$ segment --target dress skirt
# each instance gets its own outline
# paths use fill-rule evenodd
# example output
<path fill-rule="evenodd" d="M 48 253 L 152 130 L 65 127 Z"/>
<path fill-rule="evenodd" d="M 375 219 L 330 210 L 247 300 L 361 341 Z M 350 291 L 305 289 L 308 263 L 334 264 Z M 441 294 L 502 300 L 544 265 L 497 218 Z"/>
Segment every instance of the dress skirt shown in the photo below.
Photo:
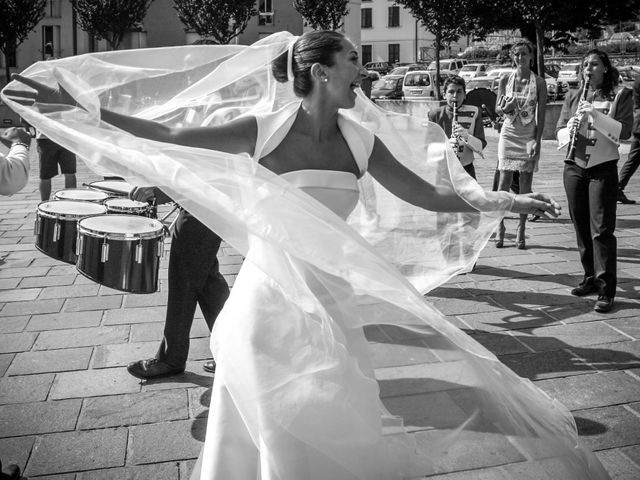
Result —
<path fill-rule="evenodd" d="M 514 120 L 506 119 L 502 127 L 499 138 L 498 149 L 498 169 L 503 170 L 523 172 L 535 172 L 538 168 L 538 158 L 530 159 L 527 148 L 527 144 L 535 139 L 536 127 L 536 122 L 532 121 L 525 125 L 517 118 Z"/>

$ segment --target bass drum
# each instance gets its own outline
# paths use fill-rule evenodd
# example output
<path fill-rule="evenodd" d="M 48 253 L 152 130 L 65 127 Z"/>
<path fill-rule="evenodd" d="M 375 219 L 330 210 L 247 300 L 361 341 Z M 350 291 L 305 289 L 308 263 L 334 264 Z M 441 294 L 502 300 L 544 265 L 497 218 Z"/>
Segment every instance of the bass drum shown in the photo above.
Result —
<path fill-rule="evenodd" d="M 90 202 L 101 203 L 108 199 L 109 195 L 106 193 L 101 191 L 85 188 L 77 188 L 73 189 L 66 189 L 55 192 L 54 199 L 59 200 L 65 200 L 86 201 Z"/>
<path fill-rule="evenodd" d="M 72 264 L 76 263 L 76 249 L 77 223 L 79 219 L 88 216 L 106 213 L 106 207 L 101 204 L 83 201 L 56 200 L 43 202 L 38 205 L 34 229 L 36 249 L 53 258 Z"/>
<path fill-rule="evenodd" d="M 106 214 L 85 218 L 78 222 L 77 260 L 76 265 L 78 271 L 95 282 L 117 290 L 138 294 L 153 293 L 158 290 L 159 268 L 163 250 L 163 244 L 166 230 L 163 224 L 157 220 L 135 215 Z"/>

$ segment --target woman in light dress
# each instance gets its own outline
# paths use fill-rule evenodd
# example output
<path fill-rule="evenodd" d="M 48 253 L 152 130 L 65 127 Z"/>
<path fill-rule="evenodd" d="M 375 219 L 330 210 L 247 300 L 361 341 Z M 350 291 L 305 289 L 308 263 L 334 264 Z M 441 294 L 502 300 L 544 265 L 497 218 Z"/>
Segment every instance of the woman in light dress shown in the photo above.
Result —
<path fill-rule="evenodd" d="M 13 98 L 35 96 L 38 104 L 82 104 L 88 115 L 78 108 L 36 111 L 6 97 L 12 106 L 65 142 L 56 129 L 64 129 L 70 147 L 84 153 L 92 168 L 106 167 L 128 179 L 142 178 L 170 193 L 247 257 L 212 334 L 212 349 L 218 365 L 213 387 L 206 439 L 192 478 L 206 480 L 385 480 L 413 478 L 445 471 L 465 462 L 456 449 L 476 448 L 489 438 L 512 457 L 514 473 L 532 468 L 537 478 L 600 479 L 608 477 L 595 457 L 579 445 L 571 416 L 563 407 L 506 368 L 494 356 L 448 322 L 413 286 L 439 284 L 460 269 L 425 268 L 432 280 L 409 282 L 359 235 L 392 249 L 407 240 L 402 234 L 413 217 L 404 213 L 393 217 L 399 226 L 392 239 L 374 234 L 389 218 L 385 199 L 354 231 L 353 211 L 380 198 L 381 190 L 369 189 L 374 181 L 401 199 L 403 204 L 439 212 L 460 212 L 478 216 L 479 222 L 464 222 L 453 228 L 477 228 L 485 220 L 479 210 L 557 216 L 559 206 L 544 194 L 484 193 L 460 166 L 441 129 L 403 116 L 387 115 L 357 95 L 364 72 L 355 45 L 336 32 L 308 32 L 297 40 L 286 37 L 286 45 L 277 45 L 275 56 L 263 55 L 262 44 L 237 51 L 218 46 L 225 69 L 244 71 L 248 62 L 265 62 L 273 68 L 273 76 L 264 75 L 266 86 L 275 77 L 300 98 L 275 110 L 257 101 L 254 112 L 217 127 L 178 128 L 139 118 L 170 115 L 164 103 L 133 116 L 102 109 L 98 125 L 91 123 L 100 108 L 83 84 L 73 95 L 43 85 L 30 77 L 65 80 L 65 72 L 31 72 L 16 78 L 37 92 L 6 90 Z M 380 342 L 413 338 L 433 356 L 424 369 L 407 369 L 408 388 L 420 399 L 408 409 L 383 404 L 363 326 L 390 324 L 394 329 L 378 332 Z M 471 245 L 470 236 L 436 232 L 417 239 L 432 264 L 443 251 L 471 252 L 463 266 L 472 266 L 497 220 Z M 386 145 L 406 146 L 397 124 L 422 141 L 410 156 L 422 159 L 428 153 L 425 175 L 440 179 L 429 183 L 399 162 Z M 396 255 L 412 280 L 422 252 L 402 246 Z M 197 82 L 170 100 L 199 98 L 203 91 Z M 460 248 L 443 248 L 444 238 L 456 239 Z M 87 148 L 86 129 L 96 140 Z"/>
<path fill-rule="evenodd" d="M 534 59 L 534 49 L 530 42 L 523 40 L 513 44 L 510 54 L 516 69 L 511 75 L 502 77 L 499 84 L 496 112 L 504 116 L 505 120 L 500 132 L 498 150 L 498 168 L 500 175 L 498 190 L 509 191 L 514 172 L 519 172 L 519 193 L 528 193 L 532 191 L 533 173 L 538 170 L 542 135 L 544 128 L 547 93 L 544 78 L 533 73 L 531 69 Z M 516 232 L 516 248 L 526 249 L 525 232 L 527 214 L 521 214 Z M 506 228 L 502 221 L 499 226 L 495 245 L 499 248 L 503 247 Z"/>

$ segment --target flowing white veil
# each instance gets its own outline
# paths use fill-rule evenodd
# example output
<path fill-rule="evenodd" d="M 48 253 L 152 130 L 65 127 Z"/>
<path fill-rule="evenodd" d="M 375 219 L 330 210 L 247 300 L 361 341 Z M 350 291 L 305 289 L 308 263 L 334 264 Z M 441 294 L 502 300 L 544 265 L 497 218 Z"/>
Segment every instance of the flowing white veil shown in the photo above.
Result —
<path fill-rule="evenodd" d="M 360 94 L 355 108 L 341 113 L 374 132 L 401 162 L 433 184 L 448 185 L 482 214 L 441 214 L 414 208 L 391 195 L 367 174 L 360 180 L 361 201 L 346 223 L 323 205 L 258 164 L 253 157 L 150 141 L 135 137 L 100 120 L 99 107 L 173 126 L 219 125 L 241 115 L 262 115 L 296 101 L 290 85 L 277 83 L 270 72 L 271 61 L 288 49 L 292 35 L 280 32 L 249 46 L 193 46 L 99 53 L 33 64 L 22 74 L 50 86 L 60 83 L 83 107 L 45 104 L 24 106 L 3 94 L 2 100 L 51 139 L 77 154 L 95 173 L 120 175 L 133 184 L 157 185 L 242 254 L 259 247 L 271 254 L 251 257 L 257 268 L 282 289 L 291 305 L 320 336 L 312 341 L 318 357 L 344 343 L 331 324 L 336 317 L 350 328 L 365 326 L 384 342 L 402 342 L 404 327 L 421 336 L 420 344 L 432 357 L 426 365 L 404 366 L 402 388 L 418 402 L 420 411 L 397 418 L 404 411 L 387 398 L 380 410 L 396 427 L 394 445 L 410 441 L 415 451 L 389 461 L 394 474 L 405 478 L 442 472 L 462 454 L 461 447 L 493 441 L 503 456 L 494 464 L 511 463 L 534 478 L 593 479 L 608 478 L 595 457 L 578 444 L 575 425 L 568 410 L 504 366 L 488 351 L 450 323 L 421 296 L 472 265 L 512 199 L 505 193 L 484 192 L 463 170 L 439 127 L 410 116 L 383 111 Z M 309 424 L 296 425 L 297 408 L 306 398 L 292 372 L 298 367 L 293 360 L 280 370 L 275 366 L 259 387 L 235 379 L 251 368 L 238 354 L 244 347 L 231 331 L 226 337 L 219 356 L 236 355 L 226 377 L 235 396 L 248 403 L 280 387 L 279 404 L 265 406 L 261 413 L 296 436 L 305 437 Z M 345 427 L 343 442 L 336 442 L 335 433 L 319 431 L 305 441 L 337 462 L 358 471 L 353 478 L 382 478 L 355 464 L 349 446 L 359 440 Z M 29 91 L 28 87 L 13 81 L 6 89 Z M 317 366 L 329 363 L 328 357 L 315 359 Z M 353 413 L 345 409 L 343 421 L 348 422 Z M 383 398 L 387 389 L 381 382 Z"/>

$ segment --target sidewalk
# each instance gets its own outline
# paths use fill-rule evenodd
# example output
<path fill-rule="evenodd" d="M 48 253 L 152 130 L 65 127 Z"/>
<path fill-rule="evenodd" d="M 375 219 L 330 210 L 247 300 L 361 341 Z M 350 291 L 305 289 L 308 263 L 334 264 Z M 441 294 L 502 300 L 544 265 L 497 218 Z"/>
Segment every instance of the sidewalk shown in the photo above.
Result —
<path fill-rule="evenodd" d="M 142 383 L 128 374 L 124 367 L 130 361 L 153 356 L 161 339 L 167 295 L 167 256 L 161 263 L 161 292 L 148 295 L 123 294 L 87 280 L 74 267 L 44 256 L 33 247 L 33 226 L 39 197 L 37 155 L 32 151 L 31 178 L 26 188 L 16 196 L 0 198 L 0 457 L 5 465 L 17 462 L 31 479 L 82 480 L 125 478 L 164 480 L 187 479 L 204 437 L 212 376 L 202 371 L 202 360 L 209 358 L 208 331 L 199 311 L 194 325 L 187 373 L 171 379 Z M 640 204 L 618 206 L 619 284 L 616 309 L 610 314 L 593 313 L 593 298 L 573 298 L 568 291 L 580 281 L 581 269 L 562 185 L 562 158 L 551 141 L 544 141 L 541 169 L 534 177 L 534 189 L 552 194 L 564 207 L 560 220 L 528 223 L 526 251 L 514 248 L 516 217 L 507 218 L 507 238 L 503 250 L 488 244 L 474 272 L 457 277 L 432 293 L 429 298 L 453 322 L 495 353 L 504 363 L 565 404 L 575 416 L 583 441 L 596 452 L 614 480 L 640 479 L 640 304 L 637 293 L 640 289 Z M 500 446 L 487 441 L 464 457 L 473 456 L 474 470 L 463 464 L 445 467 L 436 480 L 492 479 L 509 472 L 509 459 Z M 407 347 L 388 340 L 374 344 L 377 366 L 387 379 L 407 361 Z M 478 179 L 484 187 L 490 186 L 496 159 L 497 135 L 486 129 L 489 143 L 485 160 L 476 161 Z M 220 256 L 221 269 L 232 285 L 242 257 L 225 245 Z M 78 184 L 101 179 L 79 164 Z M 640 176 L 632 180 L 627 195 L 640 200 Z M 53 179 L 53 191 L 63 188 L 61 176 Z M 391 398 L 401 392 L 385 392 Z M 622 146 L 625 160 L 628 144 Z M 162 206 L 160 216 L 169 210 Z"/>

